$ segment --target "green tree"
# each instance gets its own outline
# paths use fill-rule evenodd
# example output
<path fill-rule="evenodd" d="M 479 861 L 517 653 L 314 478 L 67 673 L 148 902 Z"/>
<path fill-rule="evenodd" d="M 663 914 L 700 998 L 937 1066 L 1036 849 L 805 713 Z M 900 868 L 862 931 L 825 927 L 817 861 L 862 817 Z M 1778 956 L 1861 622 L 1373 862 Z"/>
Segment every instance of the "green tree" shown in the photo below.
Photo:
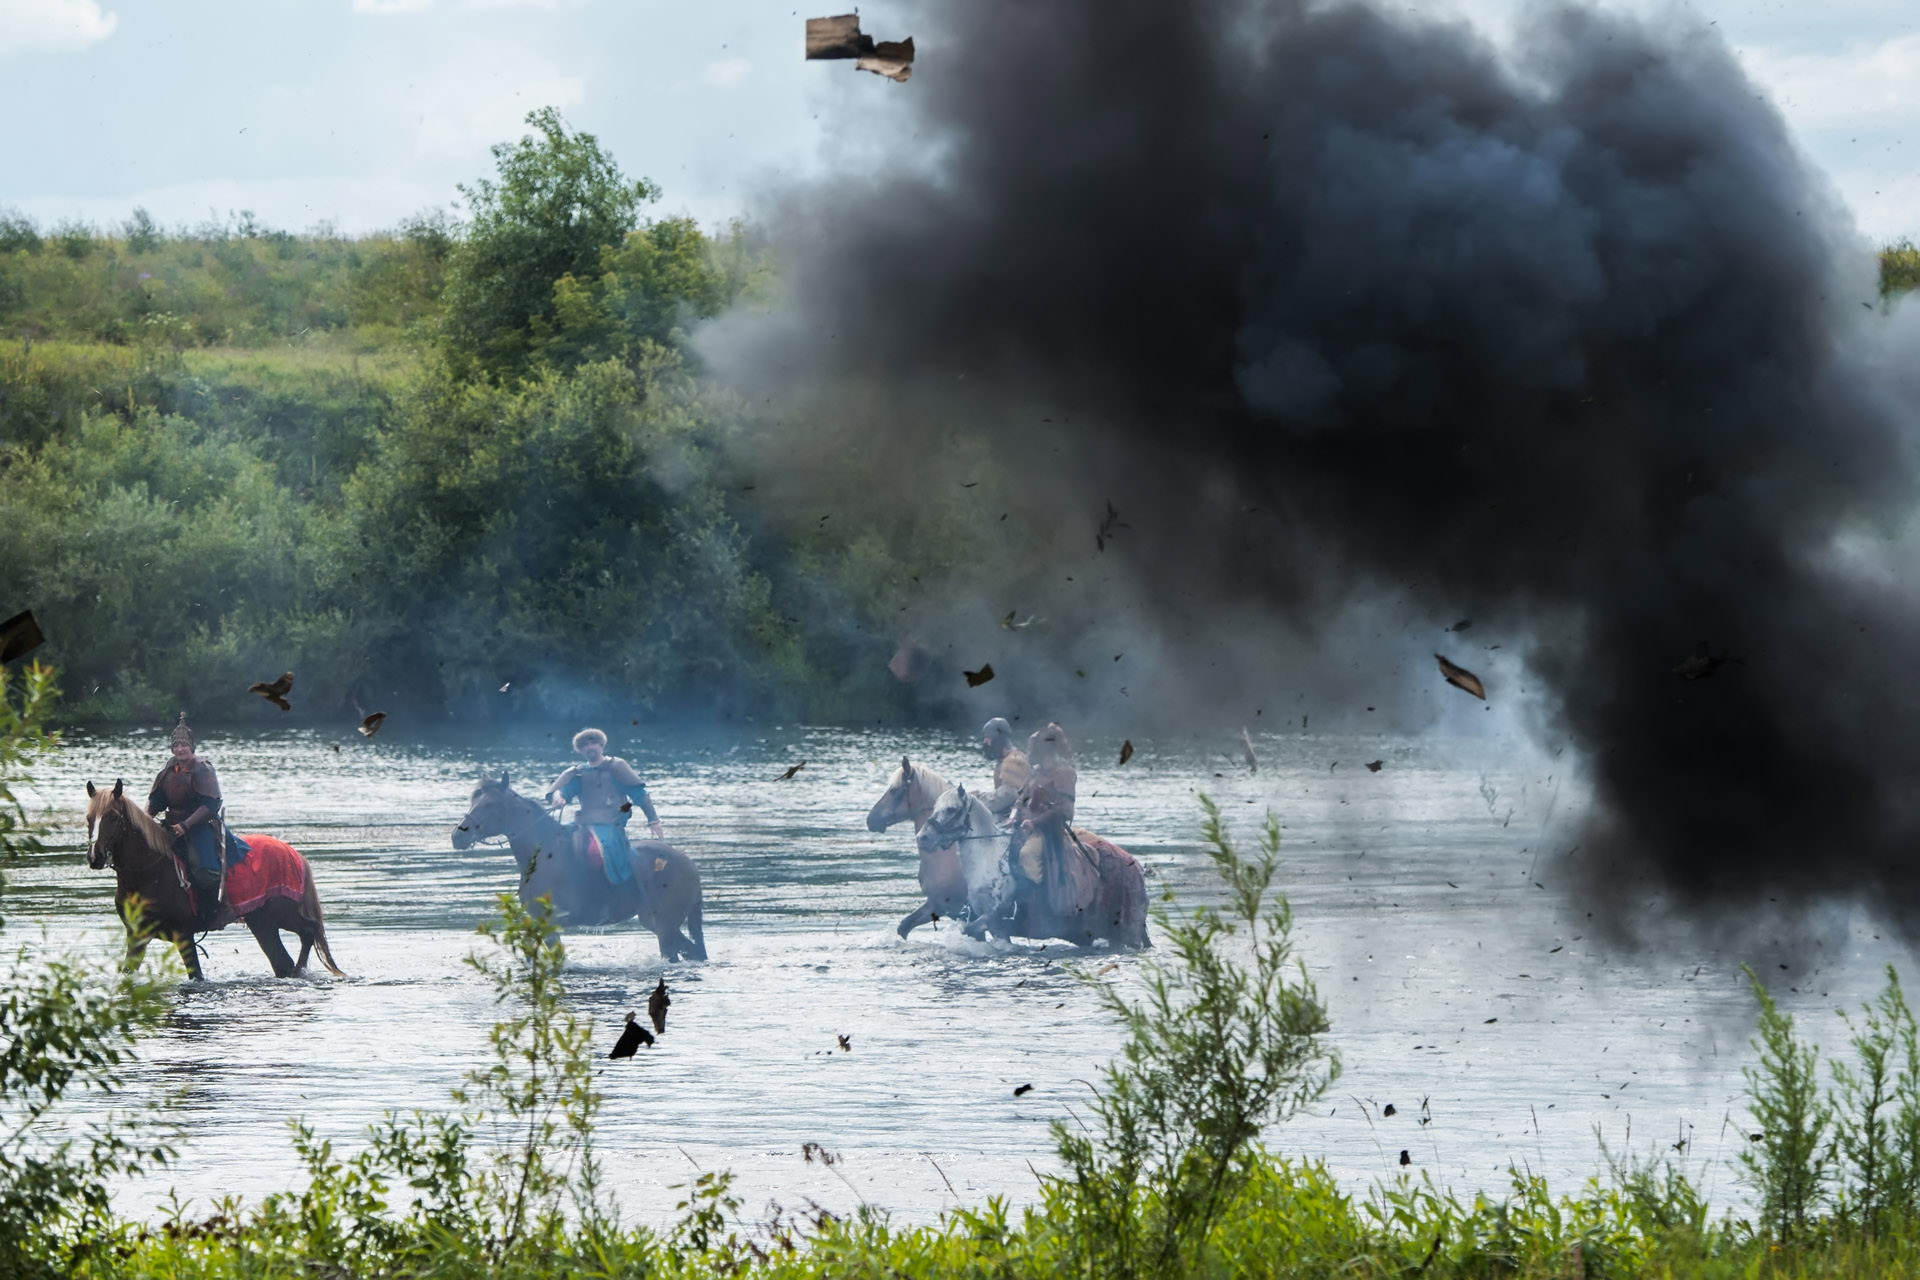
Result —
<path fill-rule="evenodd" d="M 526 117 L 534 133 L 493 148 L 498 175 L 460 188 L 470 204 L 471 222 L 450 263 L 443 334 L 447 357 L 457 372 L 510 380 L 527 372 L 536 333 L 554 327 L 554 285 L 568 274 L 581 278 L 598 276 L 603 248 L 620 245 L 638 224 L 641 207 L 658 196 L 658 189 L 647 180 L 629 180 L 591 134 L 570 131 L 554 108 L 541 108 Z"/>
<path fill-rule="evenodd" d="M 61 1103 L 78 1093 L 119 1094 L 138 1034 L 157 1023 L 166 1006 L 164 982 L 22 947 L 13 955 L 0 996 L 0 1275 L 28 1280 L 72 1275 L 76 1258 L 100 1246 L 111 1218 L 108 1182 L 170 1161 L 174 1152 L 174 1133 L 121 1114 L 95 1125 L 75 1125 L 61 1111 Z M 31 666 L 17 697 L 9 671 L 0 666 L 0 853 L 9 859 L 39 850 L 14 787 L 29 780 L 28 767 L 55 744 L 42 725 L 55 693 L 50 668 Z"/>

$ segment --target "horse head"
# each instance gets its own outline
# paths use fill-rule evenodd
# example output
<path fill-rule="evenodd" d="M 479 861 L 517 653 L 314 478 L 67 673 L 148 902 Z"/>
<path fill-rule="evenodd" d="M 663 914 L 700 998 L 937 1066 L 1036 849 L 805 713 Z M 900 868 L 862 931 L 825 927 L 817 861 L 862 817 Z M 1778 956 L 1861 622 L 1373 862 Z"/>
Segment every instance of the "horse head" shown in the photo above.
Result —
<path fill-rule="evenodd" d="M 916 841 L 919 851 L 924 854 L 947 848 L 952 848 L 960 838 L 969 834 L 971 823 L 971 801 L 962 784 L 957 784 L 940 796 L 926 821 L 919 830 Z"/>
<path fill-rule="evenodd" d="M 471 793 L 469 810 L 452 832 L 452 844 L 455 849 L 464 851 L 480 840 L 505 835 L 515 825 L 516 811 L 521 807 L 514 802 L 526 800 L 511 789 L 508 771 L 503 770 L 498 778 L 484 777 Z"/>
<path fill-rule="evenodd" d="M 101 870 L 113 865 L 113 848 L 120 842 L 129 823 L 123 806 L 124 780 L 118 779 L 110 793 L 100 791 L 90 779 L 86 785 L 90 803 L 87 816 L 89 834 L 87 864 L 90 869 Z"/>
<path fill-rule="evenodd" d="M 893 825 L 913 818 L 916 798 L 921 790 L 922 778 L 909 759 L 903 755 L 900 768 L 895 772 L 886 789 L 872 807 L 867 817 L 868 830 L 879 833 Z"/>

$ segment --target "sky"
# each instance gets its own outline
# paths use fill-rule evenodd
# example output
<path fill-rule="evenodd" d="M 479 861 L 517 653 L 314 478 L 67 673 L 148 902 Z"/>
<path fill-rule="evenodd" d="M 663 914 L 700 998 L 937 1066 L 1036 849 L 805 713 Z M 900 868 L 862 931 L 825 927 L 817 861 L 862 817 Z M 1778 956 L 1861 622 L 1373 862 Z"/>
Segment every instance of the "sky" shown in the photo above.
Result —
<path fill-rule="evenodd" d="M 549 104 L 608 146 L 624 169 L 664 188 L 656 215 L 690 214 L 712 224 L 751 212 L 759 195 L 790 179 L 822 177 L 859 139 L 826 135 L 823 117 L 857 134 L 860 118 L 916 87 L 801 58 L 803 18 L 827 12 L 772 0 L 669 4 L 658 0 L 52 0 L 0 0 L 0 204 L 51 225 L 71 218 L 115 227 L 138 205 L 169 227 L 252 211 L 261 224 L 301 231 L 326 222 L 347 233 L 387 228 L 434 208 L 458 209 L 458 185 L 490 172 L 489 145 L 519 136 L 526 111 Z M 1920 9 L 1915 0 L 1603 0 L 1665 22 L 1712 22 L 1785 116 L 1799 143 L 1875 241 L 1920 236 Z M 1426 0 L 1389 6 L 1472 22 L 1505 41 L 1534 0 Z M 908 35 L 900 5 L 861 4 L 864 28 L 884 39 Z M 977 74 L 990 81 L 991 67 L 955 67 L 922 40 L 915 75 Z"/>

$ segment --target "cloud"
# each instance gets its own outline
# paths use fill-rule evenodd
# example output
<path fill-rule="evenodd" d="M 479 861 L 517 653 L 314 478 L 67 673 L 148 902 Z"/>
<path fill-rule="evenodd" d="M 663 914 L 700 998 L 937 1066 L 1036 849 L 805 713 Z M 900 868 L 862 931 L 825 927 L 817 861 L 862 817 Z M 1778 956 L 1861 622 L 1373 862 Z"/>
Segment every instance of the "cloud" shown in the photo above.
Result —
<path fill-rule="evenodd" d="M 1920 123 L 1920 106 L 1916 106 L 1912 87 L 1920 81 L 1920 33 L 1881 41 L 1864 43 L 1833 53 L 1798 53 L 1770 46 L 1742 48 L 1740 57 L 1750 74 L 1767 88 L 1800 130 L 1882 126 L 1897 121 L 1909 124 Z"/>
<path fill-rule="evenodd" d="M 383 15 L 419 11 L 430 7 L 434 0 L 352 0 L 352 9 L 356 12 Z"/>
<path fill-rule="evenodd" d="M 0 55 L 17 52 L 41 50 L 79 50 L 106 38 L 117 27 L 117 15 L 103 11 L 96 0 L 0 0 Z"/>
<path fill-rule="evenodd" d="M 752 65 L 749 60 L 742 58 L 726 58 L 709 63 L 703 70 L 703 79 L 708 85 L 721 89 L 732 89 L 744 82 L 751 73 Z"/>
<path fill-rule="evenodd" d="M 454 152 L 478 149 L 522 136 L 526 113 L 545 105 L 565 110 L 579 105 L 585 99 L 585 81 L 543 58 L 528 56 L 502 47 L 479 52 L 475 57 L 447 64 L 435 78 L 422 84 L 410 96 L 417 120 L 416 148 L 423 152 Z"/>

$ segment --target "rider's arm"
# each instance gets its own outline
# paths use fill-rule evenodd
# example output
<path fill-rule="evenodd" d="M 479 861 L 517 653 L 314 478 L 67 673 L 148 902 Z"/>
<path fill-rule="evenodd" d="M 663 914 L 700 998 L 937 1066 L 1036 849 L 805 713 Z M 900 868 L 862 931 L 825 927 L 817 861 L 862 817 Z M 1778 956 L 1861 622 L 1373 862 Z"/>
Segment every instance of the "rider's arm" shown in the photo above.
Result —
<path fill-rule="evenodd" d="M 660 821 L 645 784 L 627 762 L 615 759 L 614 764 L 614 775 L 627 799 L 642 810 L 650 827 L 659 828 Z"/>
<path fill-rule="evenodd" d="M 576 799 L 580 789 L 577 766 L 573 766 L 563 771 L 545 792 L 545 798 L 549 807 L 557 807 L 567 801 Z"/>
<path fill-rule="evenodd" d="M 190 831 L 211 819 L 221 803 L 221 794 L 216 772 L 210 763 L 202 760 L 195 764 L 192 777 L 196 797 L 201 802 L 196 808 L 180 825 L 183 831 Z"/>
<path fill-rule="evenodd" d="M 149 815 L 156 816 L 167 807 L 167 802 L 163 787 L 166 772 L 164 768 L 156 778 L 148 799 L 147 808 Z"/>

